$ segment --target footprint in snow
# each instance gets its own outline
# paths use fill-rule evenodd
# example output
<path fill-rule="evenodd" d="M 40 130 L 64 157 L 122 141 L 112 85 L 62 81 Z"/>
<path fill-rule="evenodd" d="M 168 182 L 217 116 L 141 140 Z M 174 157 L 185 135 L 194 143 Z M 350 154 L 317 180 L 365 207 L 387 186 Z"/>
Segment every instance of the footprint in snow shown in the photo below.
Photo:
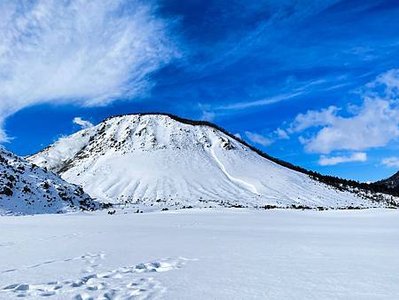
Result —
<path fill-rule="evenodd" d="M 166 259 L 145 263 L 141 263 L 133 266 L 120 268 L 104 272 L 94 272 L 73 280 L 55 281 L 37 284 L 19 283 L 8 285 L 1 290 L 0 297 L 1 299 L 1 293 L 7 294 L 9 299 L 11 296 L 18 297 L 25 297 L 33 299 L 40 297 L 52 297 L 78 300 L 105 299 L 152 299 L 161 296 L 166 290 L 152 275 L 161 272 L 165 272 L 180 268 L 189 260 L 184 258 Z M 139 278 L 138 274 L 147 276 Z"/>
<path fill-rule="evenodd" d="M 32 265 L 24 266 L 18 269 L 8 269 L 0 271 L 0 274 L 8 273 L 26 270 L 29 269 L 33 269 L 56 263 L 62 263 L 74 261 L 83 261 L 86 266 L 85 272 L 92 272 L 94 267 L 102 266 L 99 262 L 105 258 L 105 254 L 101 252 L 99 253 L 87 253 L 83 255 L 75 257 L 63 259 L 53 260 L 49 260 Z"/>

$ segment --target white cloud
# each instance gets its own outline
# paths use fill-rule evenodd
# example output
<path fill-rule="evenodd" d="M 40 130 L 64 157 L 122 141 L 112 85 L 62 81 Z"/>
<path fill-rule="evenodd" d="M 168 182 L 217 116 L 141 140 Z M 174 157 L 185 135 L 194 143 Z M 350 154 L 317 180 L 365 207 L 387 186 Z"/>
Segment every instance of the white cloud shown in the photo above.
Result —
<path fill-rule="evenodd" d="M 240 133 L 236 133 L 235 135 L 234 133 L 234 136 L 241 140 L 242 140 L 242 137 Z"/>
<path fill-rule="evenodd" d="M 251 142 L 262 145 L 263 146 L 267 146 L 271 144 L 272 144 L 273 141 L 270 139 L 260 134 L 247 131 L 245 133 L 246 136 Z"/>
<path fill-rule="evenodd" d="M 289 135 L 286 130 L 284 130 L 280 128 L 276 129 L 274 133 L 275 133 L 278 139 L 289 139 Z"/>
<path fill-rule="evenodd" d="M 380 88 L 384 89 L 385 94 L 389 97 L 397 97 L 397 96 L 399 92 L 399 69 L 393 69 L 379 75 L 376 79 L 376 80 L 368 84 L 366 87 L 370 89 L 376 89 Z"/>
<path fill-rule="evenodd" d="M 381 162 L 381 164 L 388 167 L 399 168 L 399 157 L 390 157 L 383 159 Z"/>
<path fill-rule="evenodd" d="M 206 121 L 212 122 L 216 118 L 216 114 L 211 108 L 209 105 L 205 105 L 201 103 L 198 103 L 198 107 L 201 112 L 201 114 L 200 119 Z"/>
<path fill-rule="evenodd" d="M 346 118 L 337 115 L 332 118 L 331 123 L 318 131 L 315 136 L 305 141 L 305 149 L 310 152 L 323 153 L 329 153 L 335 150 L 355 150 L 355 151 L 384 146 L 399 136 L 399 110 L 391 105 L 389 101 L 383 100 L 367 99 L 359 109 L 358 114 Z"/>
<path fill-rule="evenodd" d="M 203 111 L 201 116 L 201 120 L 207 121 L 211 122 L 214 121 L 215 117 L 216 117 L 216 113 L 209 111 Z"/>
<path fill-rule="evenodd" d="M 367 154 L 363 152 L 357 152 L 355 153 L 354 153 L 349 156 L 335 156 L 329 157 L 322 155 L 318 161 L 319 165 L 324 166 L 328 166 L 351 162 L 363 162 L 367 160 Z"/>
<path fill-rule="evenodd" d="M 41 103 L 72 103 L 80 105 L 105 105 L 121 97 L 125 99 L 144 95 L 152 85 L 149 75 L 176 56 L 175 48 L 168 38 L 168 22 L 155 16 L 155 9 L 146 2 L 135 0 L 94 0 L 90 1 L 72 0 L 48 0 L 16 1 L 6 0 L 0 2 L 0 121 L 26 107 Z"/>
<path fill-rule="evenodd" d="M 90 121 L 84 120 L 80 117 L 76 117 L 73 119 L 73 123 L 77 125 L 81 126 L 82 129 L 86 129 L 92 127 L 93 127 L 93 125 Z"/>
<path fill-rule="evenodd" d="M 310 152 L 327 154 L 337 150 L 342 150 L 359 151 L 373 148 L 386 146 L 391 141 L 399 138 L 399 70 L 392 70 L 378 76 L 376 80 L 366 86 L 367 90 L 363 93 L 363 102 L 357 106 L 351 105 L 345 116 L 341 114 L 342 109 L 333 106 L 317 111 L 309 111 L 303 114 L 299 114 L 291 124 L 287 127 L 287 132 L 291 134 L 303 132 L 309 129 L 314 130 L 309 134 L 299 137 L 300 142 L 304 145 L 306 151 Z"/>
<path fill-rule="evenodd" d="M 10 141 L 10 137 L 7 134 L 2 128 L 3 128 L 3 123 L 0 118 L 0 141 L 1 143 L 5 143 Z"/>
<path fill-rule="evenodd" d="M 288 129 L 288 132 L 292 133 L 296 132 L 300 132 L 312 127 L 316 127 L 321 126 L 330 125 L 334 123 L 336 119 L 336 115 L 339 110 L 336 106 L 331 106 L 323 110 L 317 111 L 309 111 L 304 114 L 297 115 L 295 119 Z"/>

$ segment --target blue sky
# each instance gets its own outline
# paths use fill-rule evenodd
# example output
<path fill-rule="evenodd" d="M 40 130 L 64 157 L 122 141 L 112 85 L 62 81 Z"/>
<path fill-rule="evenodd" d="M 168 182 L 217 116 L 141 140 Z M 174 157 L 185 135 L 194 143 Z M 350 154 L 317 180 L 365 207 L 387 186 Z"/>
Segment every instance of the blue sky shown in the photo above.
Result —
<path fill-rule="evenodd" d="M 381 179 L 399 170 L 399 96 L 399 6 L 397 1 L 209 1 L 200 0 L 180 1 L 66 1 L 6 1 L 0 4 L 0 105 L 1 138 L 6 148 L 25 156 L 39 150 L 63 136 L 79 130 L 81 126 L 73 122 L 76 116 L 95 124 L 110 115 L 139 112 L 167 112 L 194 119 L 206 119 L 218 124 L 272 155 L 304 167 L 324 173 L 365 181 Z"/>

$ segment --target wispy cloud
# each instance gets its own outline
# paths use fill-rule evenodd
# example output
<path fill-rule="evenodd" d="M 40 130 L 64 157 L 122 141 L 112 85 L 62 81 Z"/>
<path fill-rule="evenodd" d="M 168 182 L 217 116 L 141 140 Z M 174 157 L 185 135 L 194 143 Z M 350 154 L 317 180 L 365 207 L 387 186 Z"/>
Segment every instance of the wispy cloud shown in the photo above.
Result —
<path fill-rule="evenodd" d="M 230 0 L 227 7 L 220 8 L 218 2 L 204 2 L 208 11 L 215 11 L 215 4 L 218 14 L 211 19 L 206 20 L 203 30 L 212 31 L 215 29 L 207 27 L 218 23 L 220 28 L 233 27 L 233 31 L 224 32 L 218 37 L 218 43 L 212 43 L 210 48 L 208 43 L 196 45 L 197 51 L 202 51 L 209 55 L 208 60 L 195 66 L 195 71 L 200 73 L 211 70 L 219 70 L 224 69 L 256 51 L 265 43 L 271 45 L 280 50 L 279 45 L 272 45 L 279 36 L 285 32 L 285 30 L 291 26 L 296 26 L 306 19 L 317 14 L 340 1 L 338 0 L 308 1 L 287 1 L 263 0 L 248 2 L 244 2 L 240 0 Z M 269 47 L 268 51 L 274 53 L 275 49 Z M 261 53 L 265 56 L 271 53 Z M 282 58 L 281 53 L 278 53 Z"/>
<path fill-rule="evenodd" d="M 326 82 L 323 80 L 315 80 L 310 82 L 302 83 L 296 87 L 289 86 L 291 91 L 288 93 L 284 93 L 272 96 L 254 100 L 250 100 L 228 104 L 220 105 L 213 108 L 214 110 L 219 111 L 235 111 L 253 108 L 271 105 L 277 103 L 293 99 L 297 97 L 302 96 L 310 92 L 312 87 L 320 85 Z"/>
<path fill-rule="evenodd" d="M 303 94 L 302 92 L 294 92 L 294 93 L 278 95 L 267 98 L 250 101 L 239 102 L 230 104 L 222 105 L 215 108 L 216 110 L 220 110 L 224 111 L 229 110 L 240 110 L 257 107 L 269 105 L 283 101 L 288 100 Z"/>
<path fill-rule="evenodd" d="M 152 85 L 149 75 L 171 60 L 177 53 L 173 44 L 168 37 L 168 23 L 156 16 L 155 8 L 149 4 L 139 1 L 115 0 L 71 1 L 46 0 L 22 1 L 6 1 L 0 2 L 0 122 L 17 111 L 29 106 L 41 103 L 71 103 L 88 106 L 95 105 L 105 105 L 119 98 L 132 98 L 144 95 Z M 0 135 L 3 141 L 5 137 L 4 130 Z"/>
<path fill-rule="evenodd" d="M 279 128 L 277 128 L 274 132 L 275 136 L 276 134 L 277 139 L 281 139 L 284 140 L 289 139 L 289 135 L 286 130 Z"/>
<path fill-rule="evenodd" d="M 322 155 L 317 163 L 322 166 L 331 166 L 343 163 L 356 162 L 363 162 L 367 161 L 367 154 L 363 152 L 357 152 L 347 156 L 330 156 L 330 157 Z"/>
<path fill-rule="evenodd" d="M 245 134 L 248 139 L 252 142 L 263 146 L 268 146 L 274 142 L 269 138 L 261 134 L 256 133 L 247 131 L 246 130 Z"/>
<path fill-rule="evenodd" d="M 86 129 L 95 126 L 89 121 L 85 120 L 80 117 L 75 117 L 72 122 L 77 125 L 79 125 L 82 129 Z"/>
<path fill-rule="evenodd" d="M 388 158 L 384 158 L 381 162 L 382 165 L 389 167 L 395 168 L 399 168 L 399 157 L 386 157 Z"/>

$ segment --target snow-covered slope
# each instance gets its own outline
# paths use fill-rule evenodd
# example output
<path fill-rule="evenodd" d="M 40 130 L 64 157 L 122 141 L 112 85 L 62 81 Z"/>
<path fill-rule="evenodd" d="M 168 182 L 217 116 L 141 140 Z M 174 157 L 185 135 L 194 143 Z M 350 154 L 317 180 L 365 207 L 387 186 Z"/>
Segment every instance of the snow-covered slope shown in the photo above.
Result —
<path fill-rule="evenodd" d="M 195 124 L 166 115 L 153 114 L 127 115 L 110 118 L 94 127 L 80 131 L 55 143 L 41 152 L 29 158 L 31 162 L 61 174 L 66 181 L 81 185 L 92 197 L 115 203 L 130 203 L 161 208 L 169 208 L 189 206 L 229 206 L 262 207 L 266 205 L 273 205 L 282 207 L 293 206 L 324 207 L 367 207 L 381 205 L 361 198 L 354 194 L 337 190 L 329 186 L 312 179 L 307 175 L 292 170 L 277 164 L 261 156 L 233 137 L 222 132 L 211 126 Z"/>
<path fill-rule="evenodd" d="M 99 207 L 80 187 L 67 183 L 58 176 L 31 163 L 7 151 L 0 147 L 0 214 L 30 214 L 53 213 L 59 213 L 79 209 L 91 210 Z"/>

